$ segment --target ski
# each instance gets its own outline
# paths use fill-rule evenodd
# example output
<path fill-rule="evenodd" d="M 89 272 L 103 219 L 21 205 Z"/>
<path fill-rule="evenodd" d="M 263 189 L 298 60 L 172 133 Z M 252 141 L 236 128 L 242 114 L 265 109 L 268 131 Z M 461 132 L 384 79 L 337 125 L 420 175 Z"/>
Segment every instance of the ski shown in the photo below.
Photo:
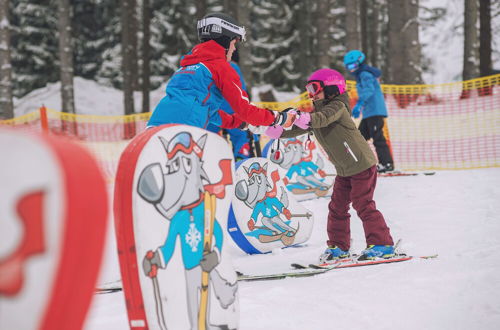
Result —
<path fill-rule="evenodd" d="M 388 172 L 378 173 L 378 176 L 381 177 L 388 177 L 407 176 L 411 176 L 424 175 L 429 176 L 434 175 L 437 173 L 435 172 L 407 172 L 395 171 L 391 171 L 393 172 Z"/>
<path fill-rule="evenodd" d="M 278 273 L 264 274 L 245 274 L 237 271 L 237 281 L 250 281 L 269 280 L 299 277 L 307 277 L 316 275 L 324 273 L 336 267 L 336 265 L 329 267 L 324 267 L 313 269 L 314 268 L 300 269 L 295 269 Z M 117 284 L 113 286 L 102 287 L 96 288 L 95 293 L 98 294 L 102 294 L 118 292 L 122 290 L 121 284 Z"/>
<path fill-rule="evenodd" d="M 374 265 L 392 263 L 401 262 L 410 260 L 415 259 L 430 259 L 437 258 L 438 254 L 425 256 L 416 257 L 412 256 L 408 256 L 404 254 L 398 254 L 393 257 L 384 259 L 383 258 L 379 258 L 372 260 L 358 260 L 356 255 L 350 258 L 340 259 L 332 263 L 328 263 L 310 264 L 306 265 L 302 264 L 294 263 L 291 264 L 292 268 L 304 270 L 305 269 L 326 269 L 328 270 L 333 269 L 350 268 L 354 267 Z"/>
<path fill-rule="evenodd" d="M 312 269 L 314 268 L 308 268 L 300 269 L 300 268 L 289 271 L 279 273 L 263 274 L 257 274 L 253 275 L 245 274 L 237 272 L 238 276 L 238 281 L 250 281 L 277 280 L 281 279 L 290 278 L 307 277 L 322 274 L 337 267 L 336 264 L 335 266 L 318 268 Z"/>

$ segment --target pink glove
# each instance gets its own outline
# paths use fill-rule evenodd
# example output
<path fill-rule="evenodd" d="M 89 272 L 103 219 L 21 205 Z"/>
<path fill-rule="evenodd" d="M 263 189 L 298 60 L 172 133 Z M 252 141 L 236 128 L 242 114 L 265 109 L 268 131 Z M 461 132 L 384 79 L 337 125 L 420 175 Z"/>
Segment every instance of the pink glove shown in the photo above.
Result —
<path fill-rule="evenodd" d="M 284 129 L 280 126 L 278 125 L 276 126 L 272 126 L 268 127 L 264 133 L 264 134 L 273 139 L 277 139 L 280 138 L 282 134 Z"/>
<path fill-rule="evenodd" d="M 302 129 L 307 129 L 311 126 L 309 126 L 311 120 L 311 116 L 310 113 L 305 112 L 301 112 L 299 117 L 295 120 L 294 125 Z"/>

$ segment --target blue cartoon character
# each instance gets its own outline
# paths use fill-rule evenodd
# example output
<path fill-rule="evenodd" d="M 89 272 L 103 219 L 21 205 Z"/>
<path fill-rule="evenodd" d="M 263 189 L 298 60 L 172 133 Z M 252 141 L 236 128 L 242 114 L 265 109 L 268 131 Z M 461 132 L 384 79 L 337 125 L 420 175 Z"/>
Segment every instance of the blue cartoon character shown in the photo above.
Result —
<path fill-rule="evenodd" d="M 159 270 L 167 267 L 175 251 L 176 241 L 179 240 L 185 272 L 188 310 L 191 329 L 211 328 L 207 318 L 208 289 L 210 281 L 222 308 L 227 308 L 234 303 L 237 289 L 236 283 L 229 283 L 217 272 L 217 266 L 220 262 L 223 242 L 223 232 L 219 223 L 215 218 L 215 198 L 223 199 L 225 195 L 225 186 L 232 183 L 231 159 L 223 159 L 218 162 L 223 177 L 219 183 L 210 184 L 208 176 L 204 169 L 202 160 L 207 134 L 194 141 L 190 133 L 181 131 L 169 141 L 160 136 L 160 140 L 166 153 L 167 159 L 164 172 L 159 163 L 150 164 L 141 172 L 137 187 L 139 195 L 153 206 L 170 224 L 165 242 L 155 250 L 148 251 L 143 260 L 143 272 L 153 280 L 157 306 L 157 313 L 161 313 L 158 284 L 156 277 Z M 163 315 L 159 315 L 159 324 L 164 323 Z"/>
<path fill-rule="evenodd" d="M 261 166 L 258 162 L 254 162 L 248 167 L 243 167 L 248 176 L 248 180 L 240 180 L 236 185 L 235 189 L 236 197 L 240 200 L 244 202 L 246 206 L 253 210 L 251 217 L 247 224 L 250 231 L 247 235 L 253 236 L 257 237 L 260 242 L 265 243 L 281 240 L 285 247 L 293 244 L 297 232 L 299 228 L 293 228 L 289 225 L 292 215 L 288 207 L 288 197 L 284 188 L 282 188 L 280 199 L 277 198 L 277 192 L 276 183 L 279 179 L 279 175 L 277 171 L 272 172 L 271 177 L 273 181 L 271 185 L 267 177 L 267 163 Z M 283 215 L 288 221 L 282 220 Z"/>
<path fill-rule="evenodd" d="M 327 184 L 324 179 L 327 175 L 323 169 L 324 165 L 323 159 L 319 156 L 316 162 L 313 162 L 313 150 L 316 148 L 315 143 L 309 140 L 305 143 L 299 138 L 286 139 L 282 148 L 272 151 L 270 159 L 281 167 L 287 170 L 286 176 L 283 180 L 287 186 L 288 190 L 295 194 L 302 194 L 313 193 L 319 196 L 326 196 L 331 185 Z M 292 181 L 294 178 L 295 182 Z"/>

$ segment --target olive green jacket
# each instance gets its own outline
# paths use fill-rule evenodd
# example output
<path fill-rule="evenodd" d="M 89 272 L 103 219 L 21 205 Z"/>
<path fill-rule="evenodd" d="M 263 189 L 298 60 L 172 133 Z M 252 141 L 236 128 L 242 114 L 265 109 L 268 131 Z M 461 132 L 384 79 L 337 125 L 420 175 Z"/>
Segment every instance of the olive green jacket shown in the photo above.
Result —
<path fill-rule="evenodd" d="M 331 99 L 319 100 L 314 102 L 314 110 L 311 114 L 310 128 L 306 131 L 295 126 L 290 130 L 284 131 L 282 138 L 288 138 L 308 133 L 308 131 L 312 131 L 321 145 L 328 155 L 330 160 L 334 165 L 339 176 L 351 176 L 359 173 L 375 165 L 376 161 L 375 155 L 351 118 L 351 111 L 349 105 L 349 100 L 347 92 Z"/>

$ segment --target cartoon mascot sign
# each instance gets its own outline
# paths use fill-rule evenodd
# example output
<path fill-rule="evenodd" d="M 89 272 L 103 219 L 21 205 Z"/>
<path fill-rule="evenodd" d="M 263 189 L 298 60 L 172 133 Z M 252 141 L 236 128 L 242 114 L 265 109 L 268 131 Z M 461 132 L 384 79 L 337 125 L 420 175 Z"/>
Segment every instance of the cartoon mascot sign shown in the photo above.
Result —
<path fill-rule="evenodd" d="M 293 193 L 298 200 L 304 200 L 327 196 L 331 196 L 335 171 L 334 166 L 329 162 L 325 152 L 321 148 L 317 146 L 315 141 L 305 136 L 295 138 L 272 140 L 265 147 L 263 153 L 269 160 L 278 165 L 283 176 L 283 180 L 288 190 Z"/>
<path fill-rule="evenodd" d="M 305 242 L 310 236 L 312 230 L 313 220 L 313 213 L 301 206 L 287 190 L 282 181 L 277 166 L 263 158 L 252 158 L 237 163 L 235 193 L 229 219 L 229 231 L 237 245 L 247 253 L 265 253 L 277 248 L 290 246 Z"/>
<path fill-rule="evenodd" d="M 209 329 L 216 328 L 233 329 L 237 327 L 238 307 L 236 274 L 224 249 L 227 218 L 230 200 L 233 193 L 233 163 L 232 154 L 227 142 L 217 135 L 198 128 L 181 125 L 167 125 L 147 130 L 132 141 L 121 156 L 115 189 L 115 221 L 122 277 L 131 328 L 180 329 Z"/>
<path fill-rule="evenodd" d="M 106 184 L 97 163 L 86 149 L 61 137 L 55 138 L 34 133 L 24 134 L 18 130 L 0 129 L 0 197 L 0 329 L 40 329 L 45 330 L 82 329 L 93 294 L 102 259 L 108 216 L 108 200 Z"/>

